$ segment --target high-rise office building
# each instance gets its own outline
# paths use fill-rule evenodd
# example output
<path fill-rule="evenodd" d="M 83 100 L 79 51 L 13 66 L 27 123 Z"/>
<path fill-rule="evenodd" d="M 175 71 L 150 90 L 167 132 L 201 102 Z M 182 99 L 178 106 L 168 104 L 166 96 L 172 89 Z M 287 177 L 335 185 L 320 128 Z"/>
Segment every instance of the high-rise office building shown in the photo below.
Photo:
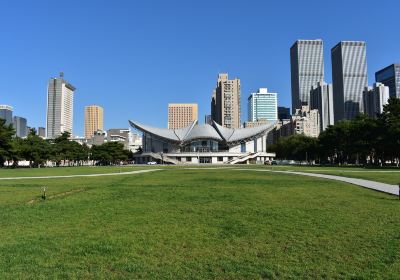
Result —
<path fill-rule="evenodd" d="M 236 77 L 233 81 L 228 79 L 228 74 L 224 73 L 225 74 L 219 74 L 216 88 L 213 92 L 211 105 L 212 119 L 216 122 L 222 126 L 229 128 L 239 128 L 241 125 L 240 121 L 241 107 L 240 103 L 241 97 L 241 90 L 240 79 Z"/>
<path fill-rule="evenodd" d="M 95 131 L 103 131 L 104 129 L 104 111 L 102 107 L 95 105 L 85 106 L 85 138 L 87 139 L 91 139 L 94 134 Z"/>
<path fill-rule="evenodd" d="M 205 124 L 209 124 L 212 125 L 212 119 L 211 115 L 205 115 L 205 121 L 204 119 Z"/>
<path fill-rule="evenodd" d="M 38 136 L 44 138 L 46 138 L 46 129 L 43 127 L 38 127 Z"/>
<path fill-rule="evenodd" d="M 379 113 L 380 115 L 383 111 L 383 106 L 387 104 L 390 95 L 389 92 L 390 92 L 389 87 L 386 86 L 381 83 L 376 83 L 371 87 L 366 87 L 363 93 L 363 95 L 364 113 L 368 115 L 373 118 L 376 118 Z"/>
<path fill-rule="evenodd" d="M 13 107 L 8 105 L 0 105 L 0 118 L 5 120 L 6 121 L 5 124 L 8 125 L 12 124 L 13 122 Z"/>
<path fill-rule="evenodd" d="M 290 108 L 278 106 L 278 119 L 280 120 L 289 119 L 291 118 L 290 109 Z"/>
<path fill-rule="evenodd" d="M 384 85 L 389 87 L 389 91 L 390 97 L 400 98 L 400 64 L 393 64 L 375 73 L 375 81 L 381 83 L 385 84 Z"/>
<path fill-rule="evenodd" d="M 28 135 L 27 120 L 27 119 L 22 117 L 14 116 L 13 119 L 13 126 L 15 130 L 16 134 L 16 136 L 21 137 L 25 137 Z"/>
<path fill-rule="evenodd" d="M 299 40 L 294 43 L 290 50 L 291 70 L 292 105 L 292 113 L 295 113 L 296 109 L 300 109 L 302 105 L 309 105 L 311 87 L 318 82 L 324 80 L 324 70 L 323 47 L 323 41 L 319 39 L 317 40 Z"/>
<path fill-rule="evenodd" d="M 332 71 L 334 106 L 334 115 L 335 123 L 343 119 L 353 119 L 358 114 L 363 111 L 363 102 L 362 98 L 364 89 L 368 86 L 367 72 L 366 49 L 366 43 L 361 41 L 342 41 L 332 48 L 331 52 L 332 60 Z"/>
<path fill-rule="evenodd" d="M 72 136 L 73 122 L 73 102 L 75 87 L 73 86 L 65 80 L 64 81 L 63 73 L 61 73 L 59 78 L 50 78 L 48 85 L 47 108 L 47 125 L 46 130 L 47 134 L 47 138 L 52 139 L 57 137 L 64 132 L 69 132 Z"/>
<path fill-rule="evenodd" d="M 198 119 L 198 105 L 196 104 L 188 104 L 174 103 L 170 103 L 172 104 L 168 104 L 168 128 L 171 129 L 175 129 L 184 128 Z"/>
<path fill-rule="evenodd" d="M 334 125 L 334 119 L 333 96 L 333 89 L 332 84 L 328 84 L 322 81 L 315 84 L 312 88 L 310 92 L 310 109 L 313 110 L 315 109 L 318 110 L 320 119 L 320 131 L 324 131 L 329 125 Z"/>
<path fill-rule="evenodd" d="M 262 120 L 262 119 L 270 121 L 278 120 L 277 99 L 277 93 L 268 92 L 267 88 L 260 88 L 257 93 L 252 93 L 248 98 L 248 121 L 253 122 Z"/>

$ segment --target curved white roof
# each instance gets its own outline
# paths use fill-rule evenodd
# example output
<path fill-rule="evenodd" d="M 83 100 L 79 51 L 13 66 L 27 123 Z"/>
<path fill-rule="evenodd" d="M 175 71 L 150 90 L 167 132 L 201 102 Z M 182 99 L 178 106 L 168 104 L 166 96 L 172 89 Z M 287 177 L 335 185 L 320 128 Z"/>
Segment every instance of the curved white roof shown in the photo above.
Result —
<path fill-rule="evenodd" d="M 172 129 L 158 128 L 141 124 L 133 121 L 129 121 L 132 127 L 147 133 L 169 140 L 180 142 L 185 142 L 197 139 L 212 139 L 218 141 L 224 141 L 228 143 L 240 141 L 253 137 L 271 130 L 278 121 L 268 122 L 267 124 L 249 128 L 232 129 L 223 127 L 213 121 L 213 125 L 206 124 L 198 125 L 196 121 L 184 128 L 180 129 Z"/>

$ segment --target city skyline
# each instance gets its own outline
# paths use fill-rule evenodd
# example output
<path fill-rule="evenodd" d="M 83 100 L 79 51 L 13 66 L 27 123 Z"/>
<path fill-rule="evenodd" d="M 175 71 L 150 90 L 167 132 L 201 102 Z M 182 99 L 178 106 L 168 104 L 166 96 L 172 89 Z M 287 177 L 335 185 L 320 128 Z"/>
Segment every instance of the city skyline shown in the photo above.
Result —
<path fill-rule="evenodd" d="M 397 39 L 389 36 L 377 37 L 379 19 L 365 17 L 369 7 L 357 5 L 357 14 L 350 12 L 356 3 L 346 2 L 349 11 L 343 11 L 337 3 L 321 7 L 312 4 L 302 5 L 291 2 L 291 8 L 287 10 L 287 3 L 266 4 L 256 0 L 253 5 L 225 5 L 229 2 L 205 2 L 194 4 L 174 3 L 156 5 L 148 3 L 135 4 L 124 2 L 118 6 L 100 0 L 95 13 L 87 14 L 91 6 L 81 2 L 78 9 L 72 9 L 73 4 L 64 7 L 67 12 L 73 12 L 78 20 L 71 22 L 62 22 L 56 25 L 52 24 L 56 19 L 46 1 L 33 4 L 28 2 L 23 6 L 17 1 L 12 3 L 2 4 L 2 10 L 7 11 L 1 21 L 6 28 L 4 38 L 8 43 L 0 47 L 0 51 L 5 54 L 0 73 L 4 80 L 0 85 L 0 103 L 13 106 L 15 115 L 26 117 L 31 127 L 46 126 L 46 83 L 48 78 L 63 70 L 68 80 L 77 87 L 74 114 L 74 134 L 83 136 L 84 106 L 94 103 L 103 104 L 106 112 L 119 112 L 107 116 L 105 127 L 128 127 L 127 119 L 136 119 L 159 126 L 166 125 L 167 105 L 171 100 L 182 103 L 193 102 L 199 103 L 199 116 L 210 114 L 209 101 L 210 92 L 214 86 L 216 73 L 227 72 L 241 79 L 242 95 L 246 96 L 262 86 L 279 93 L 279 106 L 291 107 L 291 100 L 289 48 L 295 40 L 320 38 L 324 41 L 325 81 L 331 83 L 331 66 L 329 49 L 341 40 L 359 40 L 366 41 L 368 48 L 367 58 L 369 85 L 373 84 L 375 72 L 400 61 L 397 49 Z M 219 36 L 220 31 L 210 28 L 219 22 L 214 15 L 217 9 L 211 5 L 225 8 L 231 13 L 244 16 L 238 22 L 228 22 L 227 35 L 240 34 L 240 40 L 235 44 L 220 46 L 210 43 Z M 284 18 L 273 14 L 266 18 L 256 15 L 263 15 L 265 10 L 271 8 L 288 13 L 293 17 L 288 23 L 300 21 L 298 25 L 286 24 Z M 52 41 L 46 40 L 48 34 L 63 29 L 63 37 L 74 39 L 69 41 L 58 39 Z M 389 12 L 386 32 L 395 32 L 394 12 Z M 246 99 L 242 97 L 241 108 L 241 121 L 245 120 L 247 115 Z M 302 18 L 300 12 L 306 10 L 315 15 L 312 19 Z M 24 42 L 37 38 L 28 49 L 22 47 Z M 103 16 L 108 15 L 116 21 L 103 23 Z M 270 20 L 280 24 L 281 28 L 270 28 Z M 322 9 L 329 9 L 330 17 L 323 16 Z M 384 1 L 394 7 L 399 5 L 394 1 Z M 332 19 L 341 14 L 341 23 Z M 149 31 L 155 35 L 153 39 L 146 36 Z M 148 110 L 155 110 L 158 114 L 148 114 Z M 195 31 L 192 35 L 186 32 L 189 28 Z M 151 20 L 158 17 L 162 18 L 163 22 Z M 93 44 L 101 39 L 104 44 Z M 204 21 L 204 15 L 213 20 Z M 157 75 L 157 84 L 151 81 Z M 257 45 L 248 43 L 257 40 Z"/>

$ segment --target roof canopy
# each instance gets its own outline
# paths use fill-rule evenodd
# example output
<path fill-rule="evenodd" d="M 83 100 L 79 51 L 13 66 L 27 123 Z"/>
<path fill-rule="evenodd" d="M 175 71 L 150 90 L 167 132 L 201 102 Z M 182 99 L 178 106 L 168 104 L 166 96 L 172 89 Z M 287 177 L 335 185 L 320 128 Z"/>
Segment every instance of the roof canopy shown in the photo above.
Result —
<path fill-rule="evenodd" d="M 213 121 L 213 125 L 206 124 L 198 125 L 196 120 L 185 128 L 179 129 L 172 129 L 158 128 L 138 123 L 139 122 L 129 121 L 130 125 L 134 128 L 146 133 L 154 135 L 167 140 L 178 142 L 186 142 L 198 139 L 210 139 L 222 142 L 230 143 L 243 141 L 269 131 L 276 125 L 277 121 L 269 122 L 266 124 L 254 127 L 233 129 L 223 127 Z"/>

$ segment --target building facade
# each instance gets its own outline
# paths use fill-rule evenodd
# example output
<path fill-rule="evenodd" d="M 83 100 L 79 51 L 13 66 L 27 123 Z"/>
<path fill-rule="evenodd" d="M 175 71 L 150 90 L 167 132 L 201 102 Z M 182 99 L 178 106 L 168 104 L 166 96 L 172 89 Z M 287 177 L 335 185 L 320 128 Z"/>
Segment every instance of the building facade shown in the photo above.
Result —
<path fill-rule="evenodd" d="M 72 136 L 73 126 L 73 113 L 74 95 L 75 87 L 70 84 L 63 78 L 63 74 L 61 73 L 59 78 L 51 78 L 48 83 L 47 98 L 47 127 L 46 125 L 47 138 L 53 139 L 65 132 L 69 132 Z"/>
<path fill-rule="evenodd" d="M 240 79 L 236 78 L 233 80 L 228 80 L 228 74 L 219 74 L 216 88 L 213 92 L 211 106 L 212 119 L 220 125 L 227 128 L 239 128 L 241 124 L 240 120 L 241 108 L 240 102 L 241 98 L 241 88 Z"/>
<path fill-rule="evenodd" d="M 178 129 L 166 129 L 153 127 L 130 121 L 131 126 L 143 133 L 143 153 L 136 156 L 136 163 L 145 163 L 151 161 L 156 161 L 160 163 L 183 164 L 196 164 L 201 163 L 216 164 L 257 163 L 261 163 L 272 160 L 275 156 L 275 154 L 267 152 L 267 137 L 269 132 L 274 128 L 276 121 L 265 124 L 258 127 L 233 129 L 224 127 L 218 124 L 214 120 L 212 125 L 206 124 L 198 125 L 196 120 L 190 125 L 184 128 Z"/>
<path fill-rule="evenodd" d="M 373 118 L 376 118 L 378 114 L 384 113 L 383 112 L 383 106 L 387 104 L 390 96 L 390 91 L 389 87 L 386 86 L 381 83 L 376 83 L 371 87 L 366 87 L 363 93 L 363 97 L 364 113 L 368 115 Z"/>
<path fill-rule="evenodd" d="M 334 117 L 335 123 L 343 119 L 353 119 L 355 116 L 363 111 L 363 90 L 368 86 L 366 52 L 366 43 L 361 41 L 342 41 L 332 48 L 331 52 L 332 60 L 332 72 L 334 104 Z"/>
<path fill-rule="evenodd" d="M 267 88 L 261 88 L 255 93 L 251 93 L 248 99 L 248 121 L 255 122 L 264 119 L 264 120 L 273 121 L 278 119 L 277 100 L 277 93 L 268 92 Z"/>
<path fill-rule="evenodd" d="M 198 119 L 198 105 L 193 103 L 194 104 L 170 103 L 172 104 L 168 104 L 168 128 L 173 129 L 177 129 L 185 127 L 194 121 Z"/>
<path fill-rule="evenodd" d="M 46 138 L 46 129 L 43 127 L 38 127 L 38 136 L 43 137 L 41 138 Z"/>
<path fill-rule="evenodd" d="M 13 126 L 16 132 L 16 136 L 19 137 L 24 138 L 22 137 L 27 137 L 28 133 L 29 133 L 27 125 L 27 119 L 22 117 L 14 116 L 13 121 Z"/>
<path fill-rule="evenodd" d="M 390 97 L 400 98 L 400 64 L 393 64 L 375 73 L 375 81 L 384 84 L 384 85 L 389 87 L 389 93 Z"/>
<path fill-rule="evenodd" d="M 5 124 L 8 125 L 12 124 L 13 122 L 13 107 L 8 105 L 0 105 L 0 118 L 5 120 Z"/>
<path fill-rule="evenodd" d="M 278 118 L 279 120 L 290 119 L 291 117 L 290 108 L 284 107 L 282 107 L 278 106 Z"/>
<path fill-rule="evenodd" d="M 310 92 L 310 109 L 313 110 L 315 109 L 318 110 L 320 119 L 320 131 L 324 131 L 329 125 L 334 125 L 334 119 L 333 96 L 333 89 L 332 84 L 328 84 L 324 82 L 319 82 L 314 86 L 313 86 Z"/>
<path fill-rule="evenodd" d="M 318 137 L 320 133 L 320 118 L 318 110 L 310 110 L 308 106 L 302 106 L 302 109 L 297 109 L 295 113 L 292 117 L 292 122 L 293 134 L 302 134 L 311 137 Z"/>
<path fill-rule="evenodd" d="M 104 129 L 104 110 L 102 107 L 95 105 L 85 106 L 85 138 L 87 139 L 91 139 L 94 134 L 95 131 L 103 131 Z"/>
<path fill-rule="evenodd" d="M 319 39 L 317 40 L 299 40 L 294 43 L 290 50 L 291 74 L 292 102 L 292 114 L 303 105 L 309 105 L 311 87 L 319 81 L 324 80 L 324 70 L 323 47 L 323 41 Z"/>

